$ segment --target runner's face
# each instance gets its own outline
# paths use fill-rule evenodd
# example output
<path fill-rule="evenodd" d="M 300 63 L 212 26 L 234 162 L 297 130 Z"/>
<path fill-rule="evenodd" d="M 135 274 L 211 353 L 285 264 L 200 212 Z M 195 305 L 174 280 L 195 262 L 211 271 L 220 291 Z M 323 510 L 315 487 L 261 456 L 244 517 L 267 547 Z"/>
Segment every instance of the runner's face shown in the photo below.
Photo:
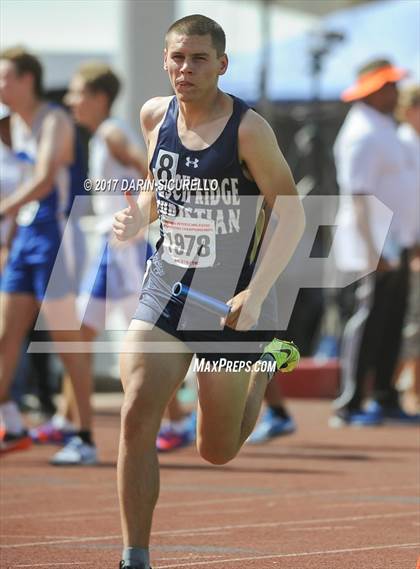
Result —
<path fill-rule="evenodd" d="M 97 105 L 96 103 L 97 95 L 89 90 L 86 86 L 84 79 L 81 76 L 77 75 L 71 80 L 68 92 L 66 93 L 64 101 L 70 107 L 76 122 L 85 127 L 89 127 L 92 117 L 96 115 L 96 109 Z"/>
<path fill-rule="evenodd" d="M 202 36 L 189 36 L 173 33 L 169 35 L 164 53 L 164 67 L 167 71 L 173 88 L 179 100 L 187 102 L 199 100 L 217 87 L 218 77 L 226 72 L 227 64 L 227 58 L 225 54 L 219 57 L 209 34 Z"/>
<path fill-rule="evenodd" d="M 0 101 L 14 111 L 15 106 L 22 100 L 30 85 L 32 78 L 28 72 L 21 75 L 18 75 L 16 68 L 13 62 L 5 59 L 0 59 Z"/>

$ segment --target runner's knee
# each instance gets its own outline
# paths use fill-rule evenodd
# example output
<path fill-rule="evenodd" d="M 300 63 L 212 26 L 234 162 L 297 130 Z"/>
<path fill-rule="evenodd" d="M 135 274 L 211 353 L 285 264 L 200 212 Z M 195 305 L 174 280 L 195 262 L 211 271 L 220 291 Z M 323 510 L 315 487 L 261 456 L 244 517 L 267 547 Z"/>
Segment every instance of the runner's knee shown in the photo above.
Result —
<path fill-rule="evenodd" d="M 218 444 L 214 445 L 206 443 L 203 441 L 198 440 L 197 445 L 198 451 L 201 457 L 208 462 L 215 465 L 223 465 L 231 461 L 237 454 L 239 450 L 238 446 L 233 444 L 229 444 L 229 442 L 219 442 Z"/>
<path fill-rule="evenodd" d="M 123 438 L 127 441 L 135 440 L 145 442 L 143 443 L 155 442 L 160 422 L 160 412 L 153 407 L 150 403 L 143 398 L 139 392 L 128 392 L 125 396 L 121 411 L 121 430 Z"/>

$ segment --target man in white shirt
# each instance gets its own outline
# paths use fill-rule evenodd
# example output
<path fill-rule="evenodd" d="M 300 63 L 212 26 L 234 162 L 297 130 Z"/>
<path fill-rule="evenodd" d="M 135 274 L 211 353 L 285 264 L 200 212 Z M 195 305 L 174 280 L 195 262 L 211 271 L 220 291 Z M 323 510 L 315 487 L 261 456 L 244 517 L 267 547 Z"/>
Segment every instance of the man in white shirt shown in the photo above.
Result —
<path fill-rule="evenodd" d="M 358 244 L 350 243 L 347 251 L 342 253 L 346 258 L 340 261 L 356 270 L 378 265 L 376 271 L 361 280 L 356 294 L 358 304 L 344 331 L 342 350 L 342 393 L 334 404 L 336 413 L 331 422 L 332 426 L 351 424 L 366 426 L 379 424 L 385 419 L 408 421 L 417 419 L 405 414 L 400 408 L 397 391 L 393 388 L 393 378 L 400 351 L 402 326 L 406 306 L 408 275 L 405 251 L 411 244 L 405 225 L 410 205 L 406 192 L 410 182 L 406 174 L 404 151 L 398 137 L 393 115 L 398 99 L 397 82 L 406 76 L 406 72 L 394 66 L 387 60 L 375 60 L 361 69 L 356 83 L 343 93 L 342 100 L 355 103 L 345 119 L 334 146 L 338 180 L 341 194 L 353 196 L 352 204 Z M 362 407 L 367 376 L 373 371 L 373 401 L 365 412 Z M 365 198 L 372 194 L 394 213 L 388 233 L 389 218 L 385 209 L 375 208 Z M 384 234 L 386 239 L 382 247 Z"/>
<path fill-rule="evenodd" d="M 402 374 L 409 371 L 412 379 L 412 388 L 406 390 L 406 403 L 411 405 L 412 409 L 420 409 L 420 213 L 420 94 L 420 85 L 412 85 L 401 92 L 397 117 L 403 122 L 398 129 L 398 134 L 405 150 L 406 162 L 408 171 L 412 177 L 412 184 L 410 188 L 412 192 L 412 200 L 411 217 L 407 220 L 406 227 L 407 232 L 411 232 L 413 244 L 410 250 L 410 276 L 408 304 L 403 331 L 403 344 L 401 358 L 403 362 Z"/>

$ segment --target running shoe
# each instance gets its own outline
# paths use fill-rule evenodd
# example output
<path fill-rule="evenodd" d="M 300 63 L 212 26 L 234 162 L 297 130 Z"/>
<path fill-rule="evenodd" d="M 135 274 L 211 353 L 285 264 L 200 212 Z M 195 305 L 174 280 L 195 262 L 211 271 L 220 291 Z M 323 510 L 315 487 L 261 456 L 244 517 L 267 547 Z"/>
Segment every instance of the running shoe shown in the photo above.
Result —
<path fill-rule="evenodd" d="M 63 448 L 53 456 L 50 461 L 51 465 L 62 466 L 92 465 L 97 463 L 97 454 L 96 447 L 93 445 L 85 443 L 79 436 L 73 436 Z"/>
<path fill-rule="evenodd" d="M 386 407 L 375 401 L 371 401 L 366 408 L 366 414 L 372 417 L 377 418 L 388 423 L 396 423 L 410 425 L 416 425 L 420 424 L 420 414 L 407 414 L 399 405 L 395 405 L 392 407 Z"/>
<path fill-rule="evenodd" d="M 276 361 L 277 368 L 280 372 L 285 373 L 293 371 L 299 363 L 300 357 L 299 351 L 296 345 L 292 342 L 280 340 L 274 338 L 265 348 L 260 359 L 263 360 L 267 360 L 271 359 Z"/>
<path fill-rule="evenodd" d="M 19 434 L 13 434 L 5 432 L 4 433 L 0 441 L 0 455 L 6 454 L 6 453 L 14 451 L 25 450 L 31 447 L 32 441 L 26 430 Z"/>
<path fill-rule="evenodd" d="M 74 437 L 76 433 L 75 431 L 66 430 L 58 428 L 53 421 L 49 421 L 39 426 L 34 428 L 29 431 L 30 436 L 33 442 L 37 444 L 66 444 L 70 438 Z"/>
<path fill-rule="evenodd" d="M 194 442 L 196 437 L 196 414 L 192 413 L 185 428 L 181 431 L 175 430 L 171 424 L 162 427 L 158 434 L 156 442 L 156 447 L 159 452 L 168 452 L 188 446 Z"/>
<path fill-rule="evenodd" d="M 329 426 L 332 428 L 340 428 L 345 426 L 366 427 L 372 427 L 381 425 L 383 422 L 383 417 L 360 410 L 343 410 L 339 411 L 329 419 Z"/>
<path fill-rule="evenodd" d="M 258 444 L 266 442 L 274 438 L 291 434 L 296 431 L 296 425 L 292 417 L 282 417 L 278 415 L 269 407 L 267 407 L 252 433 L 247 440 L 248 443 L 253 444 Z"/>

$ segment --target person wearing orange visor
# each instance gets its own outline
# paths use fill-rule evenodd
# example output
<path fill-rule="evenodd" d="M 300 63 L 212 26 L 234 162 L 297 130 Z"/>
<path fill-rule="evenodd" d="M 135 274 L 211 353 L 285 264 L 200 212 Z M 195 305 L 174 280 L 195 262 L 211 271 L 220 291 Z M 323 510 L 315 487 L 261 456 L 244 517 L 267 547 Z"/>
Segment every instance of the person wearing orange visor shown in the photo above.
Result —
<path fill-rule="evenodd" d="M 331 426 L 357 425 L 372 426 L 390 420 L 405 423 L 418 422 L 419 416 L 407 415 L 400 406 L 398 393 L 392 384 L 399 357 L 408 289 L 407 251 L 409 246 L 403 221 L 409 216 L 410 201 L 408 189 L 410 182 L 407 176 L 404 153 L 393 115 L 398 101 L 398 82 L 408 75 L 407 71 L 395 66 L 388 59 L 373 60 L 360 69 L 355 83 L 343 92 L 341 100 L 353 103 L 340 130 L 334 146 L 338 182 L 342 196 L 353 196 L 350 205 L 354 235 L 338 254 L 338 264 L 346 265 L 346 270 L 356 271 L 377 269 L 361 279 L 356 292 L 356 307 L 344 330 L 341 357 L 341 393 L 334 403 L 334 414 L 330 422 Z M 390 226 L 388 218 L 366 200 L 366 196 L 373 196 L 388 207 L 393 214 Z M 372 372 L 373 384 L 372 400 L 365 407 L 366 381 Z"/>

